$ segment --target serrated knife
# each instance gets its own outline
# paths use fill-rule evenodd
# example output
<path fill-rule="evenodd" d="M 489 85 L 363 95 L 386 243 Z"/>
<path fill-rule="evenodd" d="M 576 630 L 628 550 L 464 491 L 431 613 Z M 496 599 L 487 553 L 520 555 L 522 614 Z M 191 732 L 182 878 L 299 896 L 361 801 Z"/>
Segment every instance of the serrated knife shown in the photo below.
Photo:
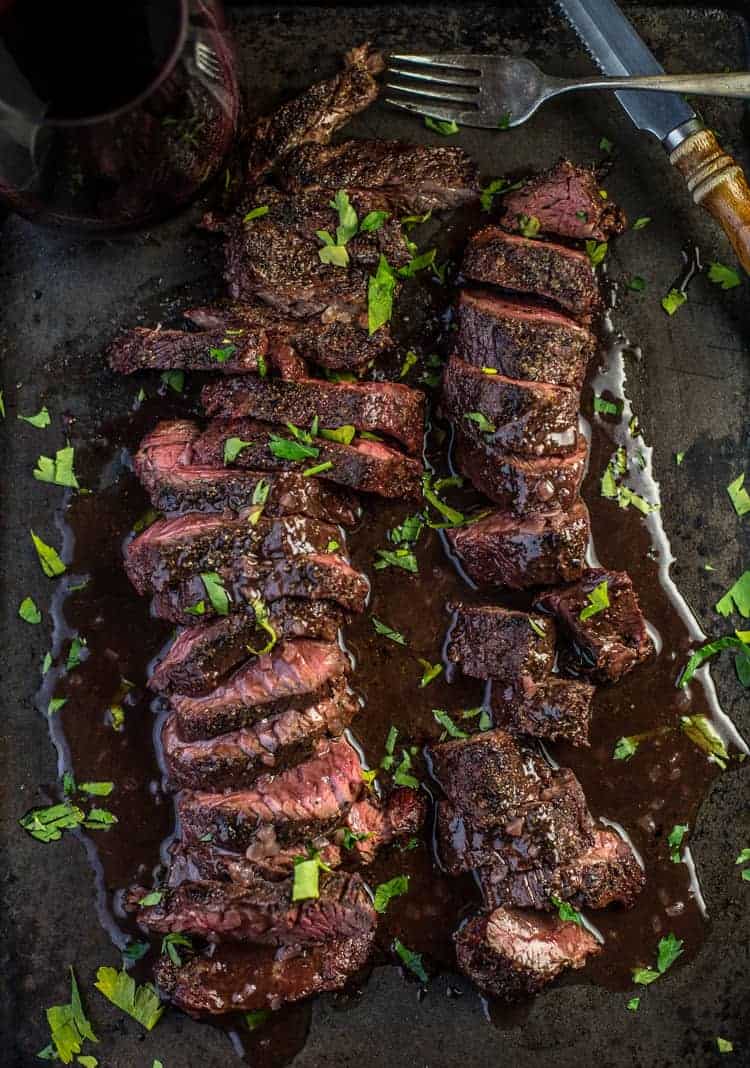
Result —
<path fill-rule="evenodd" d="M 743 171 L 733 158 L 724 152 L 714 136 L 682 96 L 638 90 L 616 91 L 617 99 L 637 128 L 655 134 L 668 153 L 670 161 L 684 177 L 694 201 L 710 213 L 725 231 L 745 271 L 750 272 L 750 191 Z M 614 0 L 556 0 L 559 7 L 601 71 L 609 76 L 664 74 L 663 69 Z"/>

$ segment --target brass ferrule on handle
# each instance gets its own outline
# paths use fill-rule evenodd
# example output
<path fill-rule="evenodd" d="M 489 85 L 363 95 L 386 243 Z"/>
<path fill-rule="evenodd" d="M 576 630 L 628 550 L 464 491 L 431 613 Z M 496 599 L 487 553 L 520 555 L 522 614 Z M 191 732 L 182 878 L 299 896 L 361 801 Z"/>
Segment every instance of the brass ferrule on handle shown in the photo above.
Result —
<path fill-rule="evenodd" d="M 732 157 L 725 153 L 711 131 L 703 129 L 686 138 L 670 155 L 670 161 L 685 178 L 695 203 L 701 205 L 721 225 L 730 241 L 744 270 L 750 275 L 750 191 L 744 172 Z"/>

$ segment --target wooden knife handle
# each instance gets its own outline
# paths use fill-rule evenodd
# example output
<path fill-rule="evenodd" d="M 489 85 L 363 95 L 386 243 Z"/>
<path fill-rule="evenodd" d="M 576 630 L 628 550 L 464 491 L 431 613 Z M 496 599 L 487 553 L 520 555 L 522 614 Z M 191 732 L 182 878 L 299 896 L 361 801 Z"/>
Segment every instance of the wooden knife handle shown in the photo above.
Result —
<path fill-rule="evenodd" d="M 731 156 L 725 154 L 711 130 L 702 130 L 691 135 L 670 154 L 670 161 L 685 178 L 695 203 L 704 207 L 722 227 L 727 235 L 744 270 L 750 274 L 750 192 L 744 172 Z"/>

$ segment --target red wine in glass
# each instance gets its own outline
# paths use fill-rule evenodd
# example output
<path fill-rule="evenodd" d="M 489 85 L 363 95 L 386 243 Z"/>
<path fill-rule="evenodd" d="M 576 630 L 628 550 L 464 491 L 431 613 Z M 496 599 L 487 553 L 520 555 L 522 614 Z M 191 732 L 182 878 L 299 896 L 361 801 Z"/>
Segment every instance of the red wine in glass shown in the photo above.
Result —
<path fill-rule="evenodd" d="M 0 0 L 0 196 L 12 209 L 38 222 L 97 232 L 131 229 L 162 219 L 185 205 L 220 168 L 234 138 L 239 108 L 239 95 L 233 54 L 219 0 Z"/>

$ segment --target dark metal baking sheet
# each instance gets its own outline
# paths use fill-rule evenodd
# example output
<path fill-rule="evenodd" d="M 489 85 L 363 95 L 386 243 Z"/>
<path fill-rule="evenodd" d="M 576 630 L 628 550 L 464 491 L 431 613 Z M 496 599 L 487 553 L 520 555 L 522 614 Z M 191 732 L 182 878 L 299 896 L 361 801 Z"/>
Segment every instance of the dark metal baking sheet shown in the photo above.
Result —
<path fill-rule="evenodd" d="M 97 918 L 94 886 L 86 854 L 74 841 L 44 848 L 19 832 L 16 820 L 56 778 L 54 751 L 32 699 L 49 633 L 17 622 L 17 603 L 27 593 L 45 607 L 50 593 L 29 546 L 30 525 L 53 541 L 59 492 L 30 477 L 41 444 L 33 433 L 21 433 L 14 414 L 46 404 L 67 416 L 82 442 L 81 463 L 109 449 L 100 429 L 104 420 L 127 412 L 134 391 L 104 369 L 101 346 L 120 324 L 163 318 L 186 293 L 207 298 L 218 291 L 219 263 L 214 242 L 194 230 L 197 209 L 148 233 L 111 241 L 51 234 L 13 217 L 0 229 L 0 350 L 8 418 L 0 429 L 2 437 L 2 572 L 4 579 L 2 657 L 0 885 L 1 1061 L 10 1067 L 31 1065 L 47 1038 L 44 1008 L 65 999 L 65 968 L 74 962 L 100 1039 L 96 1052 L 106 1068 L 135 1068 L 159 1058 L 167 1068 L 218 1067 L 234 1062 L 236 1056 L 223 1033 L 170 1012 L 149 1035 L 91 992 L 96 966 L 113 960 L 111 945 Z M 750 310 L 746 286 L 721 294 L 703 277 L 691 286 L 689 303 L 671 320 L 657 303 L 679 272 L 682 244 L 694 240 L 706 258 L 732 262 L 725 238 L 694 207 L 657 145 L 636 134 L 611 98 L 591 94 L 553 102 L 512 136 L 463 130 L 458 141 L 478 160 L 485 176 L 551 164 L 562 152 L 581 162 L 596 159 L 602 135 L 618 145 L 618 160 L 607 186 L 631 215 L 652 215 L 652 226 L 617 242 L 611 256 L 613 273 L 645 275 L 650 288 L 618 309 L 617 325 L 643 347 L 643 360 L 628 365 L 629 390 L 654 451 L 666 525 L 676 559 L 673 574 L 704 627 L 716 627 L 712 604 L 742 570 L 748 535 L 729 507 L 724 486 L 747 462 L 750 383 Z M 711 920 L 710 934 L 698 958 L 646 992 L 636 1017 L 624 1010 L 625 998 L 579 981 L 552 990 L 532 1003 L 527 1016 L 498 1030 L 485 1019 L 482 1004 L 466 984 L 446 975 L 435 981 L 422 1002 L 395 968 L 378 968 L 360 997 L 316 1000 L 309 1040 L 294 1062 L 297 1068 L 507 1065 L 511 1068 L 713 1064 L 717 1034 L 735 1041 L 734 1064 L 750 1064 L 749 973 L 750 890 L 737 877 L 733 859 L 750 841 L 747 777 L 740 768 L 717 778 L 692 840 Z M 250 108 L 260 110 L 336 68 L 342 51 L 367 37 L 385 49 L 507 51 L 528 55 L 553 74 L 584 73 L 590 65 L 570 32 L 541 5 L 473 4 L 232 8 Z M 745 67 L 746 26 L 741 10 L 670 7 L 631 9 L 637 24 L 669 71 Z M 705 101 L 701 109 L 728 149 L 750 166 L 747 116 L 737 102 Z M 377 105 L 351 124 L 354 135 L 433 140 L 420 124 Z M 715 670 L 723 703 L 747 738 L 750 714 L 731 675 L 731 663 Z M 673 454 L 690 446 L 684 464 L 677 469 Z M 454 985 L 465 994 L 447 1000 Z M 709 558 L 716 571 L 701 570 Z"/>

